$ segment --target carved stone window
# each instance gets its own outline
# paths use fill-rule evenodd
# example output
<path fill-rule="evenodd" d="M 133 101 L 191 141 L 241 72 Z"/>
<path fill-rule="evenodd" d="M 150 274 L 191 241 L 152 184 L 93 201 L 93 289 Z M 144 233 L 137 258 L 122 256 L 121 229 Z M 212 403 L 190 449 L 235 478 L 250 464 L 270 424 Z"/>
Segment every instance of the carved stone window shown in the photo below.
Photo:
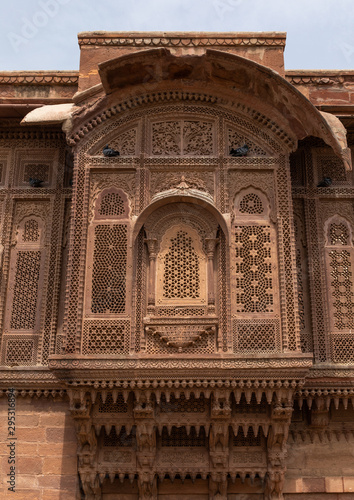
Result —
<path fill-rule="evenodd" d="M 146 336 L 142 343 L 149 352 L 214 352 L 218 321 L 217 314 L 217 306 L 215 298 L 216 282 L 214 275 L 217 265 L 216 253 L 218 225 L 208 211 L 192 204 L 182 203 L 172 203 L 159 209 L 149 217 L 145 225 L 147 254 L 149 259 L 147 285 L 147 310 L 143 321 Z"/>
<path fill-rule="evenodd" d="M 329 304 L 330 340 L 331 357 L 333 361 L 337 362 L 354 363 L 354 351 L 352 347 L 354 342 L 354 334 L 352 333 L 354 328 L 354 282 L 353 278 L 354 262 L 354 253 L 352 237 L 352 229 L 347 220 L 338 216 L 335 216 L 326 222 L 325 227 L 326 246 L 325 251 Z"/>
<path fill-rule="evenodd" d="M 178 304 L 207 304 L 206 289 L 206 257 L 199 237 L 195 230 L 183 224 L 179 226 L 175 226 L 169 229 L 162 238 L 160 250 L 157 261 L 157 305 Z"/>
<path fill-rule="evenodd" d="M 10 275 L 9 279 L 10 287 L 9 299 L 10 305 L 9 309 L 11 312 L 7 319 L 7 328 L 10 330 L 33 332 L 39 329 L 40 285 L 43 273 L 44 257 L 44 234 L 43 221 L 38 217 L 34 216 L 30 216 L 23 219 L 19 224 L 16 231 L 15 244 L 11 254 Z"/>
<path fill-rule="evenodd" d="M 104 315 L 122 315 L 127 314 L 127 269 L 128 261 L 129 207 L 127 195 L 122 190 L 112 187 L 101 192 L 97 198 L 94 213 L 94 219 L 89 229 L 88 262 L 88 280 L 86 296 L 86 311 L 89 316 Z"/>
<path fill-rule="evenodd" d="M 331 300 L 331 306 L 332 310 L 330 315 L 333 329 L 339 331 L 344 331 L 354 329 L 354 300 L 353 277 L 353 249 L 351 239 L 351 229 L 347 221 L 338 217 L 331 219 L 326 225 L 327 241 L 326 255 L 328 280 Z"/>
<path fill-rule="evenodd" d="M 233 312 L 234 321 L 233 328 L 233 348 L 235 352 L 275 352 L 281 349 L 279 317 L 279 292 L 277 270 L 277 249 L 275 228 L 270 220 L 270 205 L 266 196 L 260 191 L 251 187 L 237 194 L 235 201 L 234 251 L 233 257 L 234 261 Z"/>

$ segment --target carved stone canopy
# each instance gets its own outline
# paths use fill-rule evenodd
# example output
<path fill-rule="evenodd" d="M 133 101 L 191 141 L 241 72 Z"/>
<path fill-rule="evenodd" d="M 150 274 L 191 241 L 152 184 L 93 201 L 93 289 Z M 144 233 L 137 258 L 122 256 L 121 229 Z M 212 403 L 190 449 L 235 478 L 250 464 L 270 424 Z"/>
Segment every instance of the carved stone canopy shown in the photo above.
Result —
<path fill-rule="evenodd" d="M 155 238 L 160 242 L 163 235 L 170 226 L 180 223 L 187 224 L 196 230 L 199 234 L 203 242 L 208 238 L 215 238 L 218 227 L 218 223 L 209 211 L 199 205 L 192 203 L 185 202 L 184 198 L 183 202 L 169 203 L 158 208 L 148 217 L 144 225 L 146 233 L 149 239 Z M 190 200 L 193 201 L 192 195 Z"/>
<path fill-rule="evenodd" d="M 281 122 L 283 127 L 295 141 L 310 136 L 320 137 L 327 143 L 344 162 L 347 168 L 351 170 L 351 163 L 346 142 L 338 122 L 333 123 L 328 118 L 323 116 L 302 94 L 276 72 L 268 68 L 242 57 L 213 50 L 208 50 L 202 55 L 174 56 L 169 50 L 161 48 L 131 54 L 116 58 L 99 64 L 99 71 L 105 92 L 109 95 L 117 90 L 121 92 L 130 87 L 146 86 L 152 84 L 157 88 L 165 82 L 180 82 L 183 74 L 183 82 L 189 82 L 196 86 L 218 87 L 223 84 L 224 92 L 237 90 L 240 99 L 249 105 L 251 99 L 252 107 L 270 117 L 276 123 Z"/>

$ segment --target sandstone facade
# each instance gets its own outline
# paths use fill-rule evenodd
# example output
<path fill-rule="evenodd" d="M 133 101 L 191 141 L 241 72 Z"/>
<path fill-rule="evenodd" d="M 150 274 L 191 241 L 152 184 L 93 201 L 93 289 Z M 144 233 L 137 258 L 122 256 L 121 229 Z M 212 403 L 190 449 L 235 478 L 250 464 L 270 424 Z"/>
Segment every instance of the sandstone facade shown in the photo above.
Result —
<path fill-rule="evenodd" d="M 354 141 L 354 71 L 285 71 L 284 64 L 285 33 L 122 33 L 96 32 L 79 34 L 81 57 L 79 72 L 0 72 L 0 222 L 1 422 L 1 498 L 32 499 L 173 500 L 354 499 L 354 239 L 352 152 Z M 121 154 L 105 156 L 102 151 L 107 144 Z"/>

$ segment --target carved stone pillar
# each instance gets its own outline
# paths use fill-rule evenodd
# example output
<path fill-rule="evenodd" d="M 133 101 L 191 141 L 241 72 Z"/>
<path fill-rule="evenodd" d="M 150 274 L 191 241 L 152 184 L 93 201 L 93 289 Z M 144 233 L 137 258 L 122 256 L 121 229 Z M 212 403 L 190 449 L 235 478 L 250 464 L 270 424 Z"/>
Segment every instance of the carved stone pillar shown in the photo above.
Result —
<path fill-rule="evenodd" d="M 78 443 L 77 456 L 78 454 L 78 469 L 86 500 L 101 500 L 101 488 L 97 468 L 97 439 L 92 422 L 91 413 L 92 403 L 85 395 L 84 391 L 68 391 L 70 399 L 70 409 L 74 422 Z"/>
<path fill-rule="evenodd" d="M 149 258 L 149 270 L 148 293 L 148 307 L 153 308 L 155 305 L 155 292 L 156 272 L 156 268 L 157 246 L 157 239 L 153 238 L 145 240 L 148 248 Z"/>
<path fill-rule="evenodd" d="M 139 500 L 155 500 L 157 497 L 157 484 L 156 477 L 152 471 L 155 462 L 156 454 L 156 428 L 154 416 L 154 409 L 153 404 L 150 399 L 146 398 L 142 393 L 139 398 L 135 403 L 134 410 L 134 415 L 136 422 L 137 455 L 139 470 L 138 472 Z"/>
<path fill-rule="evenodd" d="M 139 500 L 157 500 L 157 479 L 154 473 L 150 471 L 139 472 L 138 480 L 139 496 Z"/>
<path fill-rule="evenodd" d="M 272 415 L 272 423 L 268 434 L 267 443 L 267 452 L 268 466 L 266 482 L 265 495 L 265 500 L 283 500 L 283 491 L 284 477 L 286 470 L 287 446 L 287 441 L 293 408 L 290 406 L 283 407 L 280 403 L 273 408 Z"/>
<path fill-rule="evenodd" d="M 215 312 L 215 300 L 214 277 L 214 261 L 215 249 L 218 239 L 212 238 L 208 238 L 205 240 L 206 244 L 207 255 L 208 261 L 207 265 L 208 293 L 208 308 L 209 312 Z"/>
<path fill-rule="evenodd" d="M 227 500 L 227 492 L 228 486 L 227 477 L 227 473 L 213 473 L 209 480 L 209 500 Z"/>
<path fill-rule="evenodd" d="M 229 426 L 229 420 L 231 416 L 231 408 L 227 395 L 220 393 L 222 394 L 215 394 L 212 403 L 211 412 L 212 424 L 209 435 L 209 444 L 211 460 L 215 468 L 223 468 L 227 467 L 229 456 L 229 448 L 228 444 L 229 440 L 229 434 L 228 430 Z"/>

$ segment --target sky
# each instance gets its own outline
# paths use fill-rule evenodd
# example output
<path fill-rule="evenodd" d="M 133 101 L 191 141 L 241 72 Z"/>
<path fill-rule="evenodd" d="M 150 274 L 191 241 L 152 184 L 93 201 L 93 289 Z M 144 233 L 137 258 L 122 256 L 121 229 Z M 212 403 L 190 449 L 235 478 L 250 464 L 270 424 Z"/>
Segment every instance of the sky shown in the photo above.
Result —
<path fill-rule="evenodd" d="M 209 31 L 223 32 L 276 31 L 287 32 L 285 55 L 285 69 L 354 69 L 354 0 L 0 0 L 1 9 L 0 26 L 0 71 L 29 70 L 77 70 L 79 66 L 79 48 L 77 42 L 77 33 L 84 31 Z"/>

